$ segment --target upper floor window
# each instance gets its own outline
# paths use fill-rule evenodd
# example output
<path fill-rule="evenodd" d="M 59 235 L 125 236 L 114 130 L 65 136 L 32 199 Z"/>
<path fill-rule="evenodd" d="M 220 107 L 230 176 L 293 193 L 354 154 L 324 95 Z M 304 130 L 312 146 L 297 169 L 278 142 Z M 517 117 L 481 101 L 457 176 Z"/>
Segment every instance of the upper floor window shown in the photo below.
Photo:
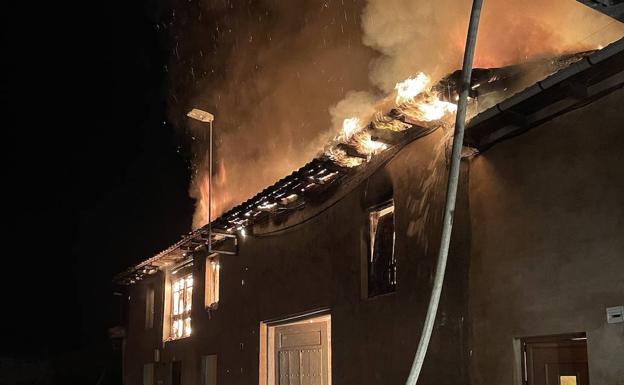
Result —
<path fill-rule="evenodd" d="M 171 296 L 172 300 L 171 309 L 171 317 L 170 338 L 175 339 L 190 336 L 191 332 L 191 313 L 192 301 L 193 279 L 192 273 L 178 278 L 178 277 L 172 279 L 172 283 Z"/>
<path fill-rule="evenodd" d="M 217 255 L 206 257 L 205 276 L 205 308 L 213 309 L 217 307 L 219 299 L 219 280 L 220 268 L 219 259 Z"/>
<path fill-rule="evenodd" d="M 391 201 L 370 211 L 369 216 L 369 239 L 370 245 L 368 263 L 368 297 L 394 292 L 396 287 L 396 263 L 394 251 L 395 243 L 394 206 L 393 201 Z"/>

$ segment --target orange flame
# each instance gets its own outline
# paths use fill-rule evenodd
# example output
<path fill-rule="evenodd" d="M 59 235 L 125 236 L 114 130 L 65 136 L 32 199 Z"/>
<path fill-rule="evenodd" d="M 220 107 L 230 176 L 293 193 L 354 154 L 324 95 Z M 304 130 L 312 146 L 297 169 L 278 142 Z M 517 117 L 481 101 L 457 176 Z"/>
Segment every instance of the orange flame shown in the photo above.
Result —
<path fill-rule="evenodd" d="M 444 119 L 450 114 L 455 113 L 457 108 L 455 104 L 440 100 L 438 95 L 431 91 L 430 77 L 421 72 L 416 75 L 396 84 L 395 88 L 396 92 L 395 101 L 398 110 L 412 122 L 432 122 Z M 325 155 L 343 167 L 353 167 L 358 166 L 365 162 L 363 158 L 350 156 L 342 149 L 338 145 L 342 143 L 354 147 L 358 153 L 364 155 L 368 158 L 383 151 L 388 147 L 385 143 L 373 140 L 365 125 L 361 124 L 359 117 L 350 117 L 343 120 L 342 128 L 339 134 L 334 140 L 332 145 L 325 151 Z M 375 128 L 396 131 L 401 131 L 408 128 L 410 125 L 378 113 L 375 117 L 373 123 Z"/>
<path fill-rule="evenodd" d="M 399 82 L 395 85 L 395 89 L 397 92 L 396 98 L 395 100 L 397 105 L 405 103 L 413 102 L 414 98 L 418 95 L 425 91 L 430 82 L 430 78 L 426 75 L 421 72 L 414 77 L 411 77 L 401 82 Z"/>
<path fill-rule="evenodd" d="M 208 203 L 210 199 L 210 187 L 209 174 L 208 170 L 204 170 L 194 177 L 194 191 L 193 196 L 196 200 L 196 207 L 193 220 L 193 228 L 198 228 L 205 225 L 209 222 L 208 211 Z M 217 171 L 214 175 L 213 184 L 213 191 L 210 210 L 212 220 L 216 219 L 226 209 L 228 201 L 228 196 L 219 192 L 226 191 L 225 187 L 227 180 L 227 174 L 224 162 L 219 162 Z"/>

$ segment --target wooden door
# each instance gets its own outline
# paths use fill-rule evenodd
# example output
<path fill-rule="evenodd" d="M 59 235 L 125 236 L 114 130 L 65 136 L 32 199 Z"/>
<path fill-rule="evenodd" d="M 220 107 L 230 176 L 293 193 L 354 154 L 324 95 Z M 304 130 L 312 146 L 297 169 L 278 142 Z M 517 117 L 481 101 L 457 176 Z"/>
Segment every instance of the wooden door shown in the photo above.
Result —
<path fill-rule="evenodd" d="M 326 322 L 315 322 L 275 327 L 275 362 L 277 385 L 327 385 L 329 377 L 328 368 L 328 343 Z"/>
<path fill-rule="evenodd" d="M 523 343 L 525 351 L 526 376 L 525 380 L 528 385 L 589 385 L 587 353 L 587 349 L 586 340 L 577 340 L 569 338 L 565 339 L 558 337 L 553 337 L 553 340 L 542 339 L 537 341 L 529 339 Z"/>

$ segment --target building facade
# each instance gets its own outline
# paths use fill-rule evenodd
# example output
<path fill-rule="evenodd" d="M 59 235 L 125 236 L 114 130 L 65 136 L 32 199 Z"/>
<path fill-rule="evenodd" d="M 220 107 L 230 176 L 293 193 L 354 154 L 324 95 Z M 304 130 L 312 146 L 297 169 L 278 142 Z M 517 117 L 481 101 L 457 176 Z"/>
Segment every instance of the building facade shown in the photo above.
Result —
<path fill-rule="evenodd" d="M 448 129 L 439 128 L 402 141 L 357 170 L 343 174 L 329 166 L 313 162 L 215 221 L 213 235 L 201 229 L 166 251 L 121 275 L 129 300 L 124 357 L 125 384 L 263 384 L 404 384 L 421 334 L 435 272 L 446 183 Z M 624 377 L 624 324 L 606 316 L 606 309 L 616 309 L 624 303 L 624 175 L 623 44 L 620 40 L 476 116 L 469 125 L 465 144 L 480 151 L 464 158 L 449 261 L 437 320 L 421 376 L 421 383 L 452 384 L 542 384 L 556 378 L 559 384 L 623 385 Z M 307 178 L 320 186 L 300 205 L 279 189 Z M 233 235 L 218 239 L 225 221 L 234 225 Z M 198 239 L 207 239 L 213 252 Z M 558 358 L 546 358 L 553 351 Z"/>

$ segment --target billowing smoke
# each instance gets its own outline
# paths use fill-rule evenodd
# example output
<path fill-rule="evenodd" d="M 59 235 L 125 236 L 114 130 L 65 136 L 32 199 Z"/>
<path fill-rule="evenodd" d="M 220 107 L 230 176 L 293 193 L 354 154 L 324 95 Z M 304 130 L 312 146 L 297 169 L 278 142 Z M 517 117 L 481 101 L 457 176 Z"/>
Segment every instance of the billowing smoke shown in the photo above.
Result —
<path fill-rule="evenodd" d="M 435 80 L 460 67 L 471 5 L 471 0 L 448 0 L 426 1 L 398 0 L 369 0 L 362 17 L 363 43 L 380 52 L 381 56 L 373 60 L 370 77 L 372 84 L 387 92 L 391 91 L 396 83 L 422 70 Z M 542 56 L 594 49 L 624 35 L 624 25 L 573 0 L 532 0 L 520 1 L 498 0 L 485 0 L 479 30 L 475 66 L 492 67 L 519 63 Z"/>
<path fill-rule="evenodd" d="M 185 0 L 173 0 L 172 21 L 166 26 L 174 40 L 169 71 L 171 95 L 169 102 L 170 120 L 189 130 L 192 137 L 195 173 L 189 192 L 198 202 L 193 224 L 194 228 L 207 223 L 207 126 L 182 118 L 194 106 L 214 113 L 216 142 L 213 205 L 213 217 L 246 199 L 301 166 L 315 156 L 338 131 L 343 119 L 353 116 L 366 116 L 374 112 L 376 101 L 393 89 L 396 82 L 422 71 L 436 80 L 460 66 L 471 1 L 467 0 L 339 0 L 311 1 L 251 0 L 242 2 L 202 0 L 199 4 Z M 525 61 L 543 55 L 596 48 L 616 39 L 624 34 L 622 25 L 571 0 L 527 1 L 485 0 L 475 66 L 498 66 Z"/>
<path fill-rule="evenodd" d="M 332 117 L 332 127 L 341 127 L 343 124 L 343 120 L 348 117 L 358 117 L 365 120 L 373 115 L 376 111 L 376 105 L 380 99 L 370 92 L 356 91 L 349 91 L 343 99 L 329 109 L 329 111 Z"/>
<path fill-rule="evenodd" d="M 205 1 L 191 12 L 187 0 L 181 0 L 176 10 L 176 50 L 172 56 L 170 76 L 175 99 L 170 100 L 170 119 L 190 130 L 193 137 L 195 175 L 190 190 L 198 202 L 193 225 L 198 226 L 207 223 L 207 125 L 182 118 L 191 107 L 204 109 L 215 114 L 214 130 L 216 139 L 213 217 L 246 199 L 311 160 L 331 136 L 328 108 L 336 103 L 351 89 L 361 89 L 368 84 L 368 64 L 375 52 L 361 44 L 360 16 L 364 1 L 296 1 L 266 0 L 237 2 Z"/>

